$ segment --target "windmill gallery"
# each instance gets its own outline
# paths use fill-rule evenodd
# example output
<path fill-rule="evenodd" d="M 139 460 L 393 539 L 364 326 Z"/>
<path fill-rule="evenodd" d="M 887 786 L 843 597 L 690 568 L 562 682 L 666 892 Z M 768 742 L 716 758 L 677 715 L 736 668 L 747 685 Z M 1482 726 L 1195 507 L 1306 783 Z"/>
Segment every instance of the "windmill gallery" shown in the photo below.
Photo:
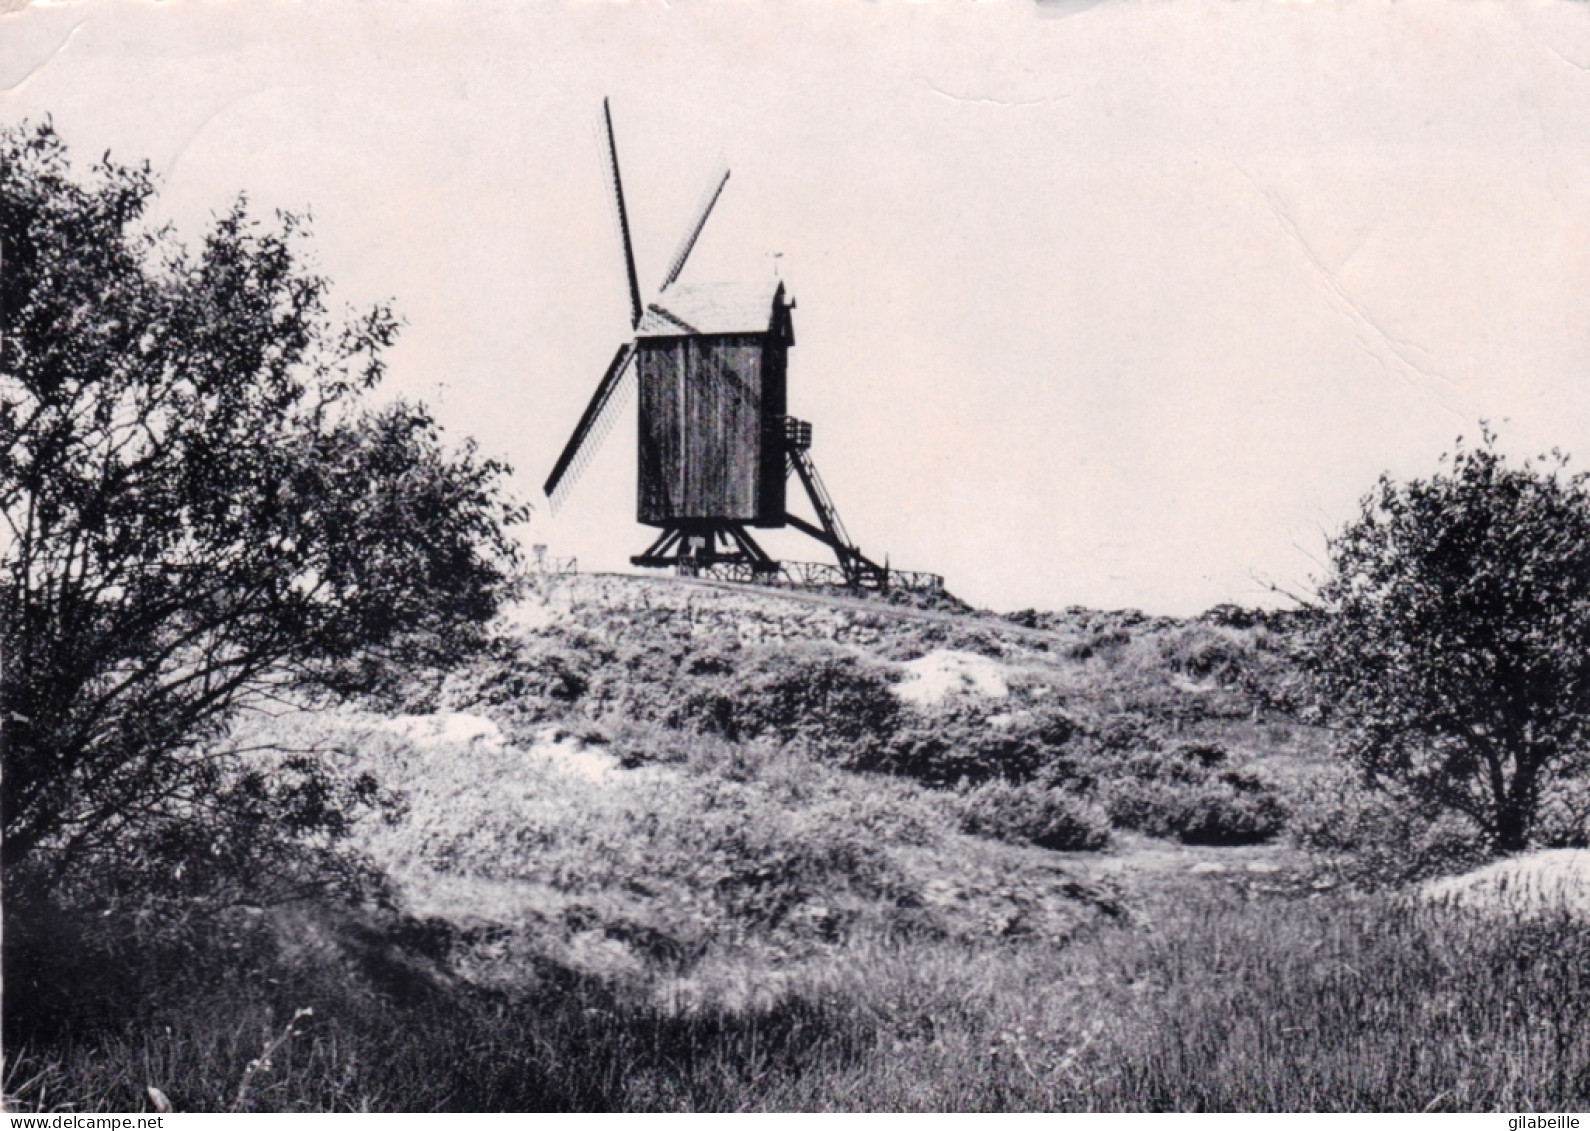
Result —
<path fill-rule="evenodd" d="M 611 427 L 629 391 L 633 372 L 638 389 L 637 521 L 661 531 L 644 552 L 630 558 L 633 565 L 725 580 L 806 585 L 841 585 L 854 589 L 941 589 L 942 577 L 894 569 L 866 557 L 848 535 L 810 456 L 812 426 L 787 414 L 788 356 L 794 341 L 791 297 L 777 278 L 758 283 L 678 283 L 682 272 L 731 174 L 725 167 L 713 177 L 651 302 L 642 302 L 610 110 L 604 100 L 605 153 L 625 259 L 633 337 L 619 346 L 543 488 L 558 509 Z M 837 565 L 777 561 L 759 545 L 750 530 L 794 527 L 830 549 Z M 817 515 L 815 523 L 786 510 L 787 482 L 794 474 Z"/>

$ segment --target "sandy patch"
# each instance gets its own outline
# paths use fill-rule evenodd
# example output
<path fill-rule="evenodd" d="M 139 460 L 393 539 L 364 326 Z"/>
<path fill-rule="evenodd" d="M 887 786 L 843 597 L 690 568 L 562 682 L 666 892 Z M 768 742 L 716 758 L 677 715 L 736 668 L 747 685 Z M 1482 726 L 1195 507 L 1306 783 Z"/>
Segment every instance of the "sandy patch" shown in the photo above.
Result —
<path fill-rule="evenodd" d="M 477 742 L 498 750 L 505 744 L 498 726 L 490 720 L 476 715 L 450 712 L 436 714 L 396 716 L 382 723 L 381 729 L 401 736 L 415 746 L 423 749 L 439 745 L 469 745 Z"/>
<path fill-rule="evenodd" d="M 507 629 L 527 632 L 545 628 L 558 619 L 558 611 L 546 598 L 527 598 L 507 606 L 500 610 L 498 615 L 501 623 Z"/>
<path fill-rule="evenodd" d="M 1009 693 L 1005 667 L 996 660 L 974 653 L 950 650 L 938 650 L 902 665 L 906 672 L 906 679 L 895 687 L 896 694 L 904 700 L 924 706 L 936 704 L 952 694 L 973 694 L 993 698 L 1006 698 Z"/>
<path fill-rule="evenodd" d="M 497 724 L 484 717 L 463 713 L 439 713 L 426 715 L 401 715 L 382 721 L 379 729 L 398 735 L 419 750 L 428 752 L 446 746 L 482 749 L 495 753 L 505 753 L 509 747 Z M 604 782 L 623 772 L 619 760 L 604 749 L 590 746 L 580 738 L 555 725 L 537 732 L 528 748 L 514 747 L 513 755 L 529 763 L 539 761 L 554 772 L 592 782 Z"/>
<path fill-rule="evenodd" d="M 1561 910 L 1580 917 L 1590 918 L 1590 849 L 1557 849 L 1503 860 L 1466 874 L 1433 881 L 1424 885 L 1420 892 L 1426 900 L 1488 913 L 1530 916 Z"/>
<path fill-rule="evenodd" d="M 582 740 L 554 726 L 538 732 L 528 753 L 532 757 L 541 757 L 558 772 L 593 782 L 605 781 L 623 772 L 618 759 L 606 750 L 589 746 Z"/>

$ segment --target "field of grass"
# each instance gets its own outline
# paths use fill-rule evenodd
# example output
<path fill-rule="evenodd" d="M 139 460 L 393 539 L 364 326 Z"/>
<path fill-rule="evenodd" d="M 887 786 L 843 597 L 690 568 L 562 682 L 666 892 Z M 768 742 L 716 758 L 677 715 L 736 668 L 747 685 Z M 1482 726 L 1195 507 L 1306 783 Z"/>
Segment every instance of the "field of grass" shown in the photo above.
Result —
<path fill-rule="evenodd" d="M 1446 841 L 1344 791 L 1318 732 L 1273 708 L 1288 695 L 1288 673 L 1263 621 L 1229 610 L 1191 623 L 1079 610 L 1005 618 L 612 578 L 582 578 L 516 609 L 494 654 L 443 679 L 415 680 L 404 703 L 250 718 L 240 737 L 307 748 L 375 778 L 391 804 L 359 823 L 352 842 L 383 888 L 359 906 L 322 899 L 270 907 L 161 905 L 105 899 L 7 928 L 5 1105 L 11 1110 L 124 1110 L 151 1107 L 153 1087 L 178 1110 L 1456 1110 L 1584 1107 L 1590 1100 L 1590 929 L 1566 916 L 1524 922 L 1420 904 L 1402 884 L 1459 861 Z"/>
<path fill-rule="evenodd" d="M 756 1004 L 671 1006 L 613 980 L 547 970 L 537 986 L 510 994 L 430 991 L 409 1001 L 338 987 L 237 982 L 172 1000 L 138 1023 L 44 1050 L 11 1050 L 6 1086 L 12 1109 L 140 1109 L 152 1083 L 181 1110 L 1041 1110 L 1574 1110 L 1590 1102 L 1590 943 L 1582 926 L 1564 922 L 1504 925 L 1382 897 L 1243 902 L 1220 889 L 1201 889 L 1145 925 L 1101 924 L 1065 947 L 917 939 L 847 946 Z M 249 1064 L 306 1001 L 314 1008 L 238 1098 Z"/>

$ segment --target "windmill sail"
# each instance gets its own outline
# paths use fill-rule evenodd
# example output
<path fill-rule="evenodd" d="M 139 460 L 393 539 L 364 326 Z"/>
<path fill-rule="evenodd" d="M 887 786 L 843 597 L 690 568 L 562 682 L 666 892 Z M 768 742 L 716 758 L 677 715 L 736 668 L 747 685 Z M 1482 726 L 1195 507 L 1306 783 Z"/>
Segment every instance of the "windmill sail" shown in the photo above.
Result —
<path fill-rule="evenodd" d="M 604 98 L 603 105 L 610 179 L 615 199 L 618 219 L 625 258 L 632 316 L 631 321 L 632 328 L 639 325 L 642 314 L 642 304 L 618 159 L 611 115 L 607 99 Z"/>
<path fill-rule="evenodd" d="M 694 219 L 670 262 L 666 276 L 659 288 L 659 295 L 676 281 L 684 266 L 730 176 L 730 170 L 725 166 L 714 177 L 699 205 Z"/>
<path fill-rule="evenodd" d="M 619 347 L 570 439 L 565 446 L 544 486 L 544 490 L 556 512 L 611 429 L 629 383 L 624 380 L 635 354 L 635 345 L 631 341 Z"/>

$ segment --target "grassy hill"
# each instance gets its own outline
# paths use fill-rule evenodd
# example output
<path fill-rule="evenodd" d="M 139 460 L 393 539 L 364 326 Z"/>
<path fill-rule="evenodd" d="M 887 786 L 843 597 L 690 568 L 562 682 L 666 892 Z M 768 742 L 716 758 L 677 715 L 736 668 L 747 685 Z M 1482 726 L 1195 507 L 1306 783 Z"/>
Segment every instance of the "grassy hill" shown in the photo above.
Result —
<path fill-rule="evenodd" d="M 1436 1108 L 1563 1106 L 1590 1097 L 1589 996 L 1562 990 L 1590 978 L 1590 943 L 1574 921 L 1511 923 L 1416 903 L 1395 888 L 1442 844 L 1353 791 L 1329 758 L 1327 736 L 1300 722 L 1282 618 L 1227 608 L 1188 621 L 1081 609 L 1000 617 L 941 601 L 931 607 L 670 579 L 545 577 L 506 613 L 492 652 L 460 670 L 410 678 L 394 703 L 251 717 L 234 737 L 247 745 L 316 750 L 369 777 L 385 800 L 352 833 L 383 897 L 358 906 L 327 900 L 225 910 L 200 962 L 179 924 L 146 923 L 147 945 L 120 943 L 117 983 L 140 978 L 162 990 L 7 1062 L 11 1105 L 129 1108 L 160 1092 L 179 1108 L 591 1109 Z"/>
<path fill-rule="evenodd" d="M 1089 613 L 1012 619 L 890 606 L 874 601 L 636 577 L 558 579 L 511 610 L 497 653 L 436 685 L 414 688 L 402 717 L 320 716 L 323 742 L 341 738 L 407 806 L 402 822 L 371 824 L 362 841 L 414 913 L 493 935 L 490 961 L 472 950 L 464 963 L 479 976 L 512 983 L 531 952 L 583 973 L 641 980 L 659 1001 L 741 1003 L 750 984 L 761 997 L 846 948 L 918 939 L 974 944 L 1019 938 L 1061 943 L 1101 917 L 1127 919 L 1139 911 L 1122 858 L 1162 859 L 1139 843 L 1147 836 L 1195 846 L 1266 845 L 1265 856 L 1286 857 L 1289 881 L 1305 864 L 1275 844 L 1287 816 L 1286 786 L 1320 759 L 1317 735 L 1267 718 L 1248 682 L 1271 666 L 1262 628 Z"/>

